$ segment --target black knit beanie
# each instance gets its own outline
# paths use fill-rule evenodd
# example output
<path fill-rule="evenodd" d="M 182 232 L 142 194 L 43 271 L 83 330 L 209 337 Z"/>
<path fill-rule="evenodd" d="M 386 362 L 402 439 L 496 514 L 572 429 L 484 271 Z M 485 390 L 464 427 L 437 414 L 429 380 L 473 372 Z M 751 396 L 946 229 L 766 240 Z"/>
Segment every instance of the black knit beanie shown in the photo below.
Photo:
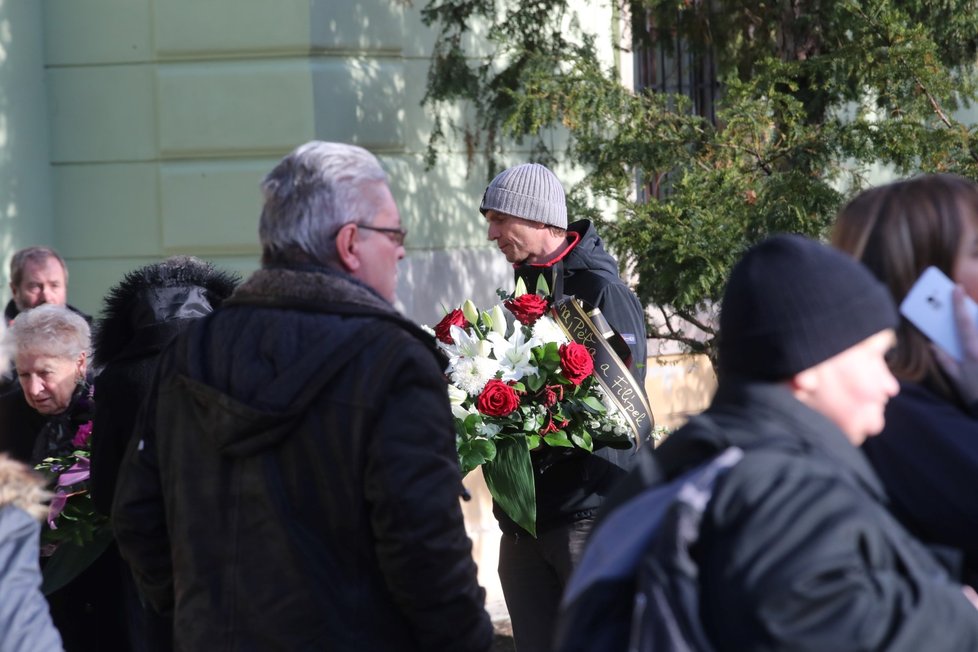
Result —
<path fill-rule="evenodd" d="M 773 381 L 784 380 L 845 350 L 880 331 L 898 326 L 898 314 L 888 290 L 862 264 L 839 250 L 799 235 L 777 235 L 752 247 L 731 271 L 721 307 L 719 342 L 719 365 L 721 374 L 732 374 L 742 378 Z"/>

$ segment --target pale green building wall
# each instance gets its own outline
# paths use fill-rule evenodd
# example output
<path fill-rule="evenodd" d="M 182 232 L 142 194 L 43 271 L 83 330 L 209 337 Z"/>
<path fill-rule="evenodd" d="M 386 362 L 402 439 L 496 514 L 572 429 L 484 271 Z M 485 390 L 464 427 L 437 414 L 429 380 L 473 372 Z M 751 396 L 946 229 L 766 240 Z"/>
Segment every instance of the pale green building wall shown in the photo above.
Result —
<path fill-rule="evenodd" d="M 32 172 L 29 228 L 23 216 L 27 197 L 12 227 L 0 224 L 6 260 L 14 249 L 36 243 L 51 244 L 66 257 L 71 271 L 69 301 L 88 312 L 98 313 L 104 292 L 128 270 L 172 254 L 194 254 L 246 275 L 258 265 L 257 221 L 260 206 L 259 181 L 281 156 L 310 138 L 358 143 L 379 155 L 388 172 L 409 235 L 408 256 L 401 268 L 399 296 L 406 313 L 422 322 L 437 320 L 443 307 L 469 296 L 488 303 L 496 287 L 508 284 L 509 269 L 486 240 L 477 207 L 485 181 L 485 169 L 468 167 L 461 151 L 443 156 L 436 170 L 425 174 L 422 159 L 429 123 L 421 107 L 432 37 L 420 20 L 420 8 L 394 0 L 371 0 L 355 3 L 315 0 L 50 0 L 9 0 L 2 13 L 23 13 L 34 25 L 23 30 L 35 52 L 18 50 L 25 79 L 33 84 L 36 98 L 18 100 L 26 127 L 33 130 L 38 171 Z M 7 169 L 25 170 L 27 155 L 0 159 Z"/>
<path fill-rule="evenodd" d="M 0 262 L 6 262 L 13 250 L 28 243 L 51 241 L 54 233 L 51 166 L 49 160 L 49 136 L 46 91 L 44 76 L 43 17 L 41 3 L 22 0 L 0 1 Z M 4 272 L 0 278 L 5 289 L 7 280 Z"/>

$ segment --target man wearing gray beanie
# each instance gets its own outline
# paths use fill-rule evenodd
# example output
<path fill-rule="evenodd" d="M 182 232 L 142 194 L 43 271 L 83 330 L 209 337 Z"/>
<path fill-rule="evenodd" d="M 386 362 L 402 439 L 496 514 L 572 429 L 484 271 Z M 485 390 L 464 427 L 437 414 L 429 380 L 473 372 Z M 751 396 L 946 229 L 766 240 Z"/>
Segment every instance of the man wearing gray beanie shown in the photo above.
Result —
<path fill-rule="evenodd" d="M 657 450 L 640 452 L 640 462 L 611 498 L 594 535 L 596 545 L 614 531 L 605 530 L 642 496 L 735 446 L 743 456 L 718 478 L 710 493 L 696 497 L 702 520 L 683 548 L 695 569 L 665 561 L 668 576 L 655 586 L 687 586 L 692 576 L 699 607 L 682 611 L 694 634 L 717 650 L 978 650 L 978 595 L 951 580 L 932 555 L 890 515 L 885 489 L 857 446 L 883 429 L 885 404 L 900 390 L 884 359 L 894 342 L 898 316 L 887 289 L 861 264 L 839 251 L 801 236 L 783 235 L 770 238 L 749 250 L 731 273 L 720 310 L 719 387 L 709 409 L 670 436 Z M 602 596 L 602 627 L 628 641 L 635 590 Z M 593 649 L 594 629 L 567 616 L 560 623 L 560 652 Z M 646 551 L 669 535 L 664 525 L 649 535 Z M 580 571 L 594 571 L 589 556 Z M 631 520 L 627 526 L 633 532 L 642 525 Z"/>
<path fill-rule="evenodd" d="M 538 287 L 538 278 L 543 276 L 555 299 L 571 295 L 600 310 L 625 345 L 618 352 L 640 387 L 644 388 L 646 350 L 645 315 L 639 299 L 619 277 L 617 261 L 606 251 L 592 224 L 587 219 L 568 224 L 565 194 L 559 179 L 546 167 L 532 162 L 509 168 L 495 177 L 486 189 L 479 207 L 488 224 L 488 239 L 495 242 L 531 293 Z M 631 466 L 633 451 L 597 447 L 593 455 L 577 449 L 540 448 L 532 453 L 537 507 L 537 537 L 531 536 L 494 505 L 494 512 L 503 533 L 500 548 L 499 575 L 512 623 L 515 642 L 519 652 L 549 652 L 559 599 L 570 574 L 579 559 L 595 514 L 611 488 Z"/>

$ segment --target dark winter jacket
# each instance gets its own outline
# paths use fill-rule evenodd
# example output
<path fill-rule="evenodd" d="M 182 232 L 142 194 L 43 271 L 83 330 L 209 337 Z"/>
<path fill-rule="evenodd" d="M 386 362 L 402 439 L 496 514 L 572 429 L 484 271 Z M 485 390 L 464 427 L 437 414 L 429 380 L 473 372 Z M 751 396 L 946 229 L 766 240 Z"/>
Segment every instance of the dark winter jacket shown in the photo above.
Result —
<path fill-rule="evenodd" d="M 515 276 L 523 279 L 529 292 L 535 291 L 538 277 L 545 274 L 548 285 L 555 295 L 573 296 L 602 311 L 608 322 L 624 339 L 631 352 L 630 370 L 640 386 L 644 386 L 647 350 L 644 310 L 636 295 L 619 277 L 617 261 L 604 248 L 603 243 L 590 221 L 580 220 L 568 225 L 568 235 L 573 239 L 572 246 L 556 259 L 544 264 L 525 263 L 515 267 Z"/>
<path fill-rule="evenodd" d="M 120 463 L 134 427 L 137 413 L 148 391 L 158 357 L 167 344 L 194 319 L 209 313 L 231 294 L 238 280 L 234 276 L 219 271 L 203 261 L 190 258 L 165 260 L 131 272 L 106 295 L 102 315 L 93 334 L 94 364 L 102 370 L 95 382 L 97 405 L 94 421 L 91 492 L 96 508 L 109 515 Z"/>
<path fill-rule="evenodd" d="M 949 547 L 966 554 L 962 578 L 973 582 L 978 581 L 978 505 L 973 492 L 978 476 L 978 405 L 968 408 L 943 397 L 921 384 L 901 383 L 900 393 L 887 404 L 886 425 L 881 434 L 868 440 L 862 447 L 882 481 L 892 501 L 893 511 L 908 529 L 922 540 L 930 544 Z"/>
<path fill-rule="evenodd" d="M 493 636 L 458 502 L 462 488 L 444 379 L 431 337 L 398 315 L 386 301 L 351 277 L 331 271 L 274 268 L 257 271 L 220 310 L 193 323 L 162 356 L 158 370 L 159 398 L 150 404 L 123 466 L 112 514 L 118 540 L 143 592 L 159 610 L 174 609 L 177 650 L 488 650 Z"/>
<path fill-rule="evenodd" d="M 722 384 L 705 418 L 694 418 L 652 453 L 670 478 L 733 445 L 748 449 L 742 461 L 720 480 L 704 515 L 700 542 L 693 555 L 700 565 L 701 618 L 717 650 L 883 650 L 898 651 L 978 649 L 978 612 L 925 548 L 906 531 L 888 511 L 883 486 L 862 455 L 829 420 L 796 400 L 785 387 L 772 384 Z M 635 471 L 608 502 L 608 509 L 639 489 Z"/>
<path fill-rule="evenodd" d="M 12 298 L 6 305 L 4 311 L 4 316 L 7 324 L 14 320 L 20 312 Z M 84 318 L 87 322 L 92 323 L 92 317 L 75 307 L 70 305 L 66 305 L 67 308 Z"/>
<path fill-rule="evenodd" d="M 37 513 L 39 517 L 48 511 L 40 502 L 45 498 L 37 480 L 31 477 L 27 467 L 0 456 L 0 597 L 0 650 L 7 652 L 53 652 L 62 650 L 61 638 L 51 619 L 47 603 L 41 591 L 41 574 L 39 564 L 39 521 L 26 510 Z"/>
<path fill-rule="evenodd" d="M 30 462 L 36 438 L 38 434 L 47 421 L 47 417 L 34 410 L 27 402 L 19 383 L 15 385 L 15 391 L 9 391 L 0 395 L 0 453 L 5 453 L 17 460 L 26 463 Z"/>
<path fill-rule="evenodd" d="M 547 274 L 548 285 L 556 294 L 561 288 L 563 296 L 574 296 L 601 310 L 612 327 L 626 340 L 632 353 L 630 371 L 644 390 L 646 344 L 644 312 L 637 297 L 619 277 L 615 259 L 604 250 L 602 242 L 590 222 L 583 220 L 570 224 L 568 231 L 575 243 L 564 255 L 547 265 L 524 264 L 515 267 L 516 278 L 522 278 L 531 292 L 535 290 L 538 276 Z M 592 516 L 616 482 L 622 478 L 631 464 L 634 450 L 620 450 L 607 447 L 599 448 L 592 454 L 576 449 L 544 447 L 531 453 L 534 471 L 537 511 L 537 534 L 570 522 Z M 503 531 L 515 535 L 529 535 L 507 516 L 498 505 L 494 505 L 494 513 Z M 556 274 L 561 274 L 562 283 L 553 282 Z"/>

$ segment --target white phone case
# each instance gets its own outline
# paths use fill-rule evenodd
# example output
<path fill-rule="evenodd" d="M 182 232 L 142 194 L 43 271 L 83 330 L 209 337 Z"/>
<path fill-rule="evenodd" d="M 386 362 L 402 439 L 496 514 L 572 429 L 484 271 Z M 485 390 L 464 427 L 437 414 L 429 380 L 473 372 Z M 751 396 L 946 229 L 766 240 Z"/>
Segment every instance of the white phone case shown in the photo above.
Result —
<path fill-rule="evenodd" d="M 958 361 L 964 357 L 953 313 L 952 291 L 955 284 L 942 272 L 934 266 L 926 268 L 900 305 L 900 313 L 933 342 Z M 978 307 L 972 299 L 966 297 L 965 303 L 973 320 L 978 324 Z"/>

